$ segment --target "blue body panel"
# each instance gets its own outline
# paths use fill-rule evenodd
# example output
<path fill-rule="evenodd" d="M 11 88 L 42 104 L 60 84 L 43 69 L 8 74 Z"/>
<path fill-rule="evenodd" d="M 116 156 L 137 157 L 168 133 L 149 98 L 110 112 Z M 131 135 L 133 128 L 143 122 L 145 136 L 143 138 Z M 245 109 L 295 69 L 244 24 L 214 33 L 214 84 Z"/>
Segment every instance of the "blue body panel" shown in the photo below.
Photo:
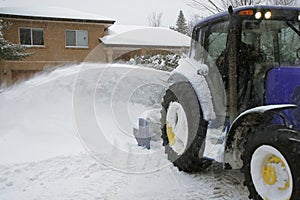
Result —
<path fill-rule="evenodd" d="M 266 105 L 283 104 L 293 104 L 297 105 L 297 108 L 284 111 L 284 114 L 287 120 L 298 129 L 300 129 L 300 67 L 295 67 L 283 66 L 281 67 L 277 67 L 273 68 L 268 72 L 266 82 L 266 86 L 265 103 Z M 278 121 L 278 119 L 274 121 Z"/>

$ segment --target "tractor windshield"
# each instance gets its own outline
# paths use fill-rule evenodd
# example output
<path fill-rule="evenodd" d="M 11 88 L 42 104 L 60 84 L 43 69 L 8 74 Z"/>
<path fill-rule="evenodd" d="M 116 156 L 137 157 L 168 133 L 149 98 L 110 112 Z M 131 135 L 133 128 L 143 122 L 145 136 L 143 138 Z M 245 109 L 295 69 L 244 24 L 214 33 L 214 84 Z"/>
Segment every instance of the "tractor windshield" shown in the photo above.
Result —
<path fill-rule="evenodd" d="M 263 20 L 260 22 L 255 22 L 248 20 L 244 20 L 242 26 L 242 30 L 241 39 L 242 43 L 248 44 L 255 50 L 258 52 L 259 57 L 255 57 L 255 62 L 267 63 L 271 64 L 292 66 L 299 65 L 299 54 L 298 50 L 300 47 L 300 23 L 298 22 L 287 21 L 271 20 Z"/>

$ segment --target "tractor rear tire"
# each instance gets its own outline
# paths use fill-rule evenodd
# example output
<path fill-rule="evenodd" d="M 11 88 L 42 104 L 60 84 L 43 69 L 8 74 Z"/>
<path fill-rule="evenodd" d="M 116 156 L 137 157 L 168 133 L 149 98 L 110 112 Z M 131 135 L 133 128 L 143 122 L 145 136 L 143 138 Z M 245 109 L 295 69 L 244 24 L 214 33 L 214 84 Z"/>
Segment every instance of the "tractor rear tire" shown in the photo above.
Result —
<path fill-rule="evenodd" d="M 192 86 L 187 82 L 179 82 L 170 86 L 163 99 L 161 116 L 163 146 L 165 147 L 165 152 L 167 155 L 169 160 L 181 171 L 189 172 L 191 173 L 198 172 L 208 167 L 212 161 L 199 157 L 199 153 L 205 139 L 207 128 L 207 123 L 203 118 L 202 111 L 196 94 Z"/>
<path fill-rule="evenodd" d="M 300 199 L 300 143 L 299 145 L 300 138 L 297 134 L 290 130 L 276 126 L 272 127 L 261 128 L 255 131 L 251 131 L 247 137 L 245 144 L 245 151 L 242 157 L 244 165 L 243 168 L 245 179 L 244 185 L 247 186 L 250 193 L 249 198 L 257 200 L 266 199 Z"/>

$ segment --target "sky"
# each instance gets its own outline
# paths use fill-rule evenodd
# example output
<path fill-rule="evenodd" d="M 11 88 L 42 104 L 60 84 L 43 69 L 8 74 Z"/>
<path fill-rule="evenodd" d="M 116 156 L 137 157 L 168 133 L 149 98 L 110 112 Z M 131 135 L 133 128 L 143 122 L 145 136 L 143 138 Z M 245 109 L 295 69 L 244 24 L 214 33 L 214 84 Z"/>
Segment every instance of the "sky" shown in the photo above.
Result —
<path fill-rule="evenodd" d="M 190 0 L 0 0 L 0 7 L 13 6 L 46 6 L 65 7 L 83 11 L 88 12 L 95 13 L 99 15 L 111 18 L 116 20 L 117 24 L 128 25 L 140 25 L 145 26 L 149 25 L 148 21 L 148 17 L 151 13 L 155 12 L 157 13 L 162 12 L 162 26 L 167 27 L 175 25 L 178 14 L 181 9 L 187 19 L 191 18 L 195 13 L 200 12 L 188 6 L 187 3 Z"/>
<path fill-rule="evenodd" d="M 148 18 L 149 15 L 154 12 L 158 13 L 161 12 L 162 14 L 162 26 L 167 27 L 173 26 L 176 24 L 176 20 L 180 10 L 183 10 L 184 15 L 187 20 L 192 19 L 195 14 L 200 15 L 200 11 L 190 7 L 186 4 L 191 0 L 0 0 L 0 7 L 13 6 L 29 6 L 27 7 L 38 6 L 65 7 L 87 12 L 93 13 L 110 18 L 115 19 L 117 24 L 126 25 L 136 25 L 147 26 L 149 25 Z M 300 6 L 300 0 L 297 0 L 298 5 Z"/>

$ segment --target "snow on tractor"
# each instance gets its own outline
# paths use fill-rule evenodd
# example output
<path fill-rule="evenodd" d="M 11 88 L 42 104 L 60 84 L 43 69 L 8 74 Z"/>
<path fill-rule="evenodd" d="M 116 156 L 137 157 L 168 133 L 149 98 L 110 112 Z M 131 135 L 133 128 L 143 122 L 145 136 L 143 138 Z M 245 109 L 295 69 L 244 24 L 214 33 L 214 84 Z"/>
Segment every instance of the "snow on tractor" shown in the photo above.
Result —
<path fill-rule="evenodd" d="M 163 144 L 169 160 L 180 170 L 187 172 L 197 172 L 206 168 L 214 161 L 224 163 L 224 166 L 236 169 L 241 169 L 245 177 L 244 185 L 248 187 L 250 193 L 249 198 L 256 199 L 300 199 L 300 8 L 296 7 L 268 6 L 247 6 L 234 9 L 229 7 L 228 11 L 211 16 L 201 21 L 194 27 L 190 52 L 188 58 L 181 60 L 179 65 L 171 74 L 168 80 L 169 87 L 166 92 L 162 104 L 163 108 L 161 115 Z"/>

